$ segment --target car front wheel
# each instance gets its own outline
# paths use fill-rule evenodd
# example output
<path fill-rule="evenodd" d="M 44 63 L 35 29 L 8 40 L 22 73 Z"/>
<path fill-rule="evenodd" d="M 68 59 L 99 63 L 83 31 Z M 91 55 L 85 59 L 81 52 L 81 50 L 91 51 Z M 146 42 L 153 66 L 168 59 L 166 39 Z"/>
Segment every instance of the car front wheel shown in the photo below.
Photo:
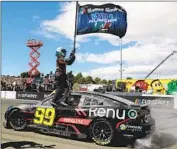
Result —
<path fill-rule="evenodd" d="M 9 119 L 9 123 L 11 127 L 15 130 L 19 130 L 17 131 L 21 130 L 24 130 L 25 129 L 27 125 L 27 121 L 25 119 L 23 115 L 20 111 L 14 111 L 14 112 L 10 114 Z"/>
<path fill-rule="evenodd" d="M 104 120 L 97 120 L 91 124 L 89 131 L 90 129 L 90 135 L 92 139 L 96 144 L 104 146 L 109 144 L 111 143 L 113 139 L 114 133 L 112 126 L 109 121 L 102 119 Z"/>

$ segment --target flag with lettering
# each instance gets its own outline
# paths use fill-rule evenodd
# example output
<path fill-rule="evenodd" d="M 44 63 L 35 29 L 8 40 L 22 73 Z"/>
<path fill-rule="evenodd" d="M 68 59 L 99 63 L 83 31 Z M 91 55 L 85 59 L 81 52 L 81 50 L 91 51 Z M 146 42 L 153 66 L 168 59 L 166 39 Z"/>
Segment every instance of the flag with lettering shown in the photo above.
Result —
<path fill-rule="evenodd" d="M 115 35 L 121 38 L 125 36 L 127 29 L 127 13 L 125 9 L 118 5 L 110 4 L 106 4 L 102 5 L 98 5 L 100 6 L 94 5 L 88 5 L 78 6 L 77 11 L 78 9 L 77 23 L 77 35 L 80 35 L 92 33 L 106 33 L 110 34 Z"/>

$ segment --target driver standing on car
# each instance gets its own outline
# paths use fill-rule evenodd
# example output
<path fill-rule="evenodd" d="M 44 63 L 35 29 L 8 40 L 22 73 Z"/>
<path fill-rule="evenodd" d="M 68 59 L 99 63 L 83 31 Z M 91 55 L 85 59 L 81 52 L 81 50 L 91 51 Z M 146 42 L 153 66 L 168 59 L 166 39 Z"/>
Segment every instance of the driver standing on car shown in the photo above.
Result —
<path fill-rule="evenodd" d="M 67 78 L 66 69 L 66 65 L 72 65 L 75 60 L 75 54 L 73 50 L 68 58 L 65 58 L 66 56 L 67 51 L 63 48 L 59 47 L 61 48 L 57 48 L 56 53 L 57 60 L 56 61 L 56 68 L 55 77 L 57 89 L 54 96 L 53 102 L 57 104 L 60 104 L 67 105 L 64 103 L 65 99 L 62 99 L 63 92 L 64 93 L 68 94 L 67 93 L 68 89 Z M 59 103 L 57 102 L 60 101 Z"/>

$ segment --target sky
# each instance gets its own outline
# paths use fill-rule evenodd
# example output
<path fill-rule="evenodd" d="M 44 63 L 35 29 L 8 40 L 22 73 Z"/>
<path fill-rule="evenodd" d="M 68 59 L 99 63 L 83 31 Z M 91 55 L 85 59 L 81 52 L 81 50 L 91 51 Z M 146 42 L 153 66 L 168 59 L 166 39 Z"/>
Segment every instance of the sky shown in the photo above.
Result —
<path fill-rule="evenodd" d="M 2 2 L 2 75 L 20 75 L 21 72 L 27 71 L 31 68 L 27 65 L 30 60 L 29 54 L 31 51 L 26 45 L 27 39 L 32 39 L 41 40 L 44 44 L 40 49 L 40 58 L 39 56 L 40 65 L 38 68 L 40 72 L 46 74 L 51 71 L 55 71 L 56 62 L 55 52 L 58 47 L 64 47 L 67 51 L 68 56 L 73 47 L 75 15 L 76 2 Z M 176 34 L 177 28 L 177 15 L 176 13 L 177 3 L 173 2 L 111 2 L 120 5 L 127 11 L 127 16 L 128 26 L 126 35 L 122 39 L 123 69 L 123 78 L 129 77 L 136 78 L 143 78 L 157 65 L 174 50 L 177 50 L 177 38 Z M 100 77 L 106 79 L 120 79 L 120 39 L 116 36 L 109 34 L 97 33 L 99 34 L 79 35 L 77 37 L 76 60 L 73 65 L 67 67 L 68 72 L 72 70 L 74 74 L 81 72 L 85 76 L 90 75 L 94 77 Z M 172 56 L 151 75 L 150 78 L 177 78 L 177 53 Z M 108 2 L 79 2 L 80 5 L 91 4 L 100 5 Z"/>

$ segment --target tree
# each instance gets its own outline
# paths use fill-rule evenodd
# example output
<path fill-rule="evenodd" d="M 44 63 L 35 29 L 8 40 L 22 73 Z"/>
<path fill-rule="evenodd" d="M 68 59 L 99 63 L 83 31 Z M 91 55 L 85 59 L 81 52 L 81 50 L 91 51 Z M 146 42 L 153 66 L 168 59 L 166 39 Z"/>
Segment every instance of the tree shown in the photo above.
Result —
<path fill-rule="evenodd" d="M 100 84 L 101 80 L 100 78 L 96 77 L 94 80 L 96 84 Z"/>
<path fill-rule="evenodd" d="M 101 84 L 107 84 L 107 80 L 103 79 L 102 81 L 101 79 Z"/>
<path fill-rule="evenodd" d="M 78 79 L 83 77 L 82 73 L 78 73 L 76 76 Z"/>
<path fill-rule="evenodd" d="M 28 73 L 29 72 L 23 72 L 19 75 L 23 78 L 27 78 L 29 76 Z"/>
<path fill-rule="evenodd" d="M 75 91 L 79 91 L 79 84 L 77 83 L 76 82 L 73 86 L 73 90 Z"/>
<path fill-rule="evenodd" d="M 75 76 L 74 77 L 74 83 L 78 82 L 79 79 L 83 77 L 82 74 L 83 73 L 79 73 Z"/>
<path fill-rule="evenodd" d="M 133 79 L 130 77 L 125 78 L 128 80 L 129 80 Z"/>
<path fill-rule="evenodd" d="M 85 84 L 86 83 L 86 79 L 83 77 L 82 77 L 78 79 L 77 82 L 79 84 Z"/>
<path fill-rule="evenodd" d="M 112 81 L 110 80 L 107 81 L 108 84 L 112 84 Z"/>
<path fill-rule="evenodd" d="M 91 76 L 87 76 L 86 79 L 86 84 L 92 84 L 93 82 L 93 78 Z"/>

